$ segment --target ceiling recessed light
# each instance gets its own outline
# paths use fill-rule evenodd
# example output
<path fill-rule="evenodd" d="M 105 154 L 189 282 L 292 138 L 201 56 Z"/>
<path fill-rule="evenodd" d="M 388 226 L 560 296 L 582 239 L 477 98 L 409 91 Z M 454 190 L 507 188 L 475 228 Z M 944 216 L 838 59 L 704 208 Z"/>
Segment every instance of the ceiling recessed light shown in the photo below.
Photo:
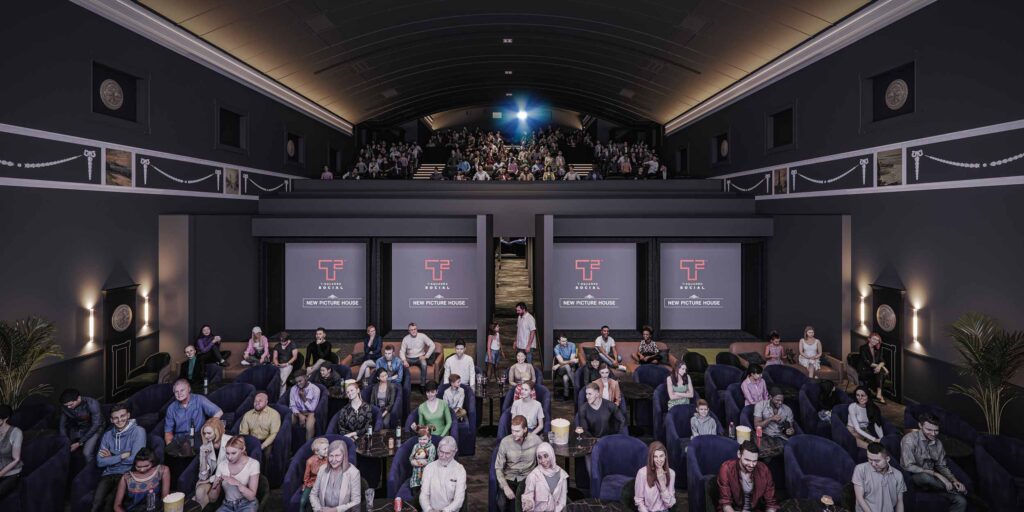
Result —
<path fill-rule="evenodd" d="M 504 73 L 506 75 L 512 75 L 513 73 L 513 71 L 511 70 L 505 70 Z"/>
<path fill-rule="evenodd" d="M 513 42 L 513 38 L 503 38 L 502 41 L 503 44 L 512 44 Z"/>

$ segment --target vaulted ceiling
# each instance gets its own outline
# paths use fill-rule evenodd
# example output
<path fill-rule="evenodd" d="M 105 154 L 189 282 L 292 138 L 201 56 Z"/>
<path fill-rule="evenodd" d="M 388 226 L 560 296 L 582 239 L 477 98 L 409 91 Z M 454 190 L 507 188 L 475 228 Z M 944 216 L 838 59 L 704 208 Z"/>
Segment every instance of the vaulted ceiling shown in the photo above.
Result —
<path fill-rule="evenodd" d="M 508 94 L 624 123 L 667 122 L 871 2 L 866 0 L 516 0 L 501 2 L 483 0 L 139 0 L 137 2 L 350 122 L 396 123 L 455 108 L 505 103 Z"/>

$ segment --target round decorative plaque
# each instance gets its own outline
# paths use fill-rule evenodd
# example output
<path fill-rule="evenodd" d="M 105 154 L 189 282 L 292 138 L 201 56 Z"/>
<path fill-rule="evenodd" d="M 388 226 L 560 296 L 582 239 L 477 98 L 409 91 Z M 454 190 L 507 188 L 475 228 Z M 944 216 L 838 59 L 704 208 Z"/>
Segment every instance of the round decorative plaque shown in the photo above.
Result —
<path fill-rule="evenodd" d="M 885 103 L 888 109 L 895 111 L 898 110 L 904 106 L 909 96 L 909 88 L 907 83 L 901 79 L 895 79 L 887 87 L 885 93 Z"/>
<path fill-rule="evenodd" d="M 719 154 L 723 157 L 727 157 L 729 153 L 729 143 L 727 139 L 720 140 Z"/>
<path fill-rule="evenodd" d="M 102 102 L 109 110 L 118 110 L 124 105 L 124 94 L 121 85 L 116 81 L 112 79 L 106 79 L 99 85 L 99 94 Z"/>
<path fill-rule="evenodd" d="M 890 332 L 896 327 L 896 315 L 893 309 L 888 304 L 883 304 L 876 309 L 876 319 L 880 328 L 886 332 Z"/>
<path fill-rule="evenodd" d="M 111 319 L 111 324 L 115 331 L 122 332 L 130 326 L 133 316 L 132 310 L 127 304 L 123 304 L 114 309 Z"/>
<path fill-rule="evenodd" d="M 286 144 L 286 150 L 289 157 L 294 157 L 296 153 L 296 146 L 293 140 L 288 140 Z"/>

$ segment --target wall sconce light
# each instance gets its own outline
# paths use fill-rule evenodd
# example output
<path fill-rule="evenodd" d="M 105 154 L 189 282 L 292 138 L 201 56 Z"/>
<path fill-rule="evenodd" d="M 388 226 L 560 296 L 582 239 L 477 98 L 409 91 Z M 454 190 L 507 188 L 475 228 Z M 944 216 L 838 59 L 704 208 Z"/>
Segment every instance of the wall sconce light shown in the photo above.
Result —
<path fill-rule="evenodd" d="M 149 298 L 147 295 L 144 299 L 144 311 L 143 309 L 144 326 L 148 327 L 150 322 L 150 317 Z"/>
<path fill-rule="evenodd" d="M 866 298 L 861 295 L 859 305 L 859 313 L 860 325 L 863 327 L 866 323 L 866 307 L 865 302 Z"/>
<path fill-rule="evenodd" d="M 918 342 L 919 334 L 919 330 L 918 309 L 913 307 L 912 326 L 912 338 L 914 342 Z"/>
<path fill-rule="evenodd" d="M 89 311 L 88 326 L 88 331 L 89 343 L 93 343 L 95 341 L 94 336 L 95 332 L 94 309 L 90 307 Z"/>

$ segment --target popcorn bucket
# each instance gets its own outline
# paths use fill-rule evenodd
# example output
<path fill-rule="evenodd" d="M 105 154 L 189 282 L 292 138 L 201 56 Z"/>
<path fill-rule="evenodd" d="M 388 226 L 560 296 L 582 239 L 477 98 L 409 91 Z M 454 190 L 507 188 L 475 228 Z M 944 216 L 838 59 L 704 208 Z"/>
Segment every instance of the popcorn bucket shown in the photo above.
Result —
<path fill-rule="evenodd" d="M 741 444 L 745 441 L 749 441 L 751 438 L 751 427 L 740 425 L 736 427 L 736 438 L 737 442 Z"/>
<path fill-rule="evenodd" d="M 185 494 L 181 492 L 175 492 L 167 495 L 163 500 L 164 508 L 163 507 L 164 512 L 182 512 L 184 508 Z"/>
<path fill-rule="evenodd" d="M 570 424 L 568 420 L 561 418 L 556 418 L 551 421 L 551 430 L 554 437 L 553 444 L 564 445 L 568 444 Z"/>

